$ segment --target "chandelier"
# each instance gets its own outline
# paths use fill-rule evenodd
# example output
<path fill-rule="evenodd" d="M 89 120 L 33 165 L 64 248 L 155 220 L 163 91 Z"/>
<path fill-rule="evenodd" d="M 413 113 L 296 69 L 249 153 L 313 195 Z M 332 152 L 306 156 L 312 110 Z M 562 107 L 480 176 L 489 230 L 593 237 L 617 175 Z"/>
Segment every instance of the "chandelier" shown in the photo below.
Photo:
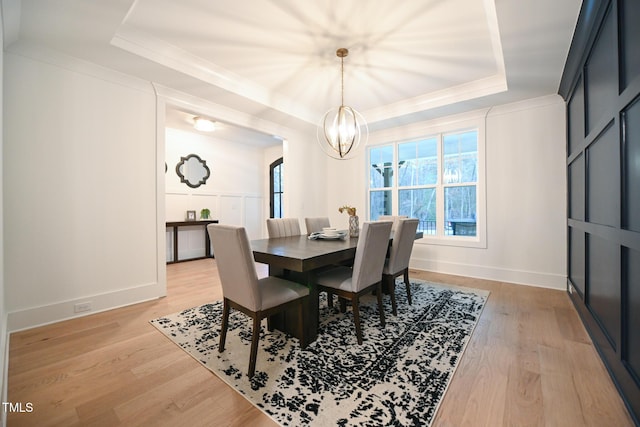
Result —
<path fill-rule="evenodd" d="M 366 121 L 360 113 L 351 107 L 344 105 L 344 59 L 348 54 L 348 49 L 341 48 L 336 51 L 336 55 L 341 59 L 341 106 L 331 109 L 325 114 L 317 131 L 317 139 L 324 152 L 331 157 L 342 160 L 347 159 L 354 156 L 358 147 L 363 139 L 366 142 L 368 135 L 368 129 Z"/>

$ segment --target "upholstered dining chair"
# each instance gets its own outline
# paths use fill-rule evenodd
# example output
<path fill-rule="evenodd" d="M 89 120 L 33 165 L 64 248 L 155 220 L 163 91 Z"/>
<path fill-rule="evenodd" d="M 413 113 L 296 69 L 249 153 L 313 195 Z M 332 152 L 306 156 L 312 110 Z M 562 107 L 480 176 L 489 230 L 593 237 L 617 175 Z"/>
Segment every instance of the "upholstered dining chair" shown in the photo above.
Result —
<path fill-rule="evenodd" d="M 326 227 L 330 227 L 330 222 L 328 217 L 316 217 L 314 218 L 305 218 L 305 223 L 307 235 L 309 235 L 315 232 L 319 232 Z"/>
<path fill-rule="evenodd" d="M 405 215 L 381 215 L 378 217 L 378 221 L 392 221 L 393 223 L 392 227 L 392 231 L 395 231 L 398 225 L 398 223 L 401 219 L 405 219 L 408 217 Z"/>
<path fill-rule="evenodd" d="M 305 218 L 305 223 L 307 235 L 317 232 L 321 232 L 325 227 L 330 227 L 330 221 L 328 217 L 316 217 L 312 218 Z M 327 291 L 327 299 L 329 307 L 333 307 L 333 294 Z"/>
<path fill-rule="evenodd" d="M 319 273 L 316 279 L 319 291 L 324 291 L 330 294 L 336 294 L 340 297 L 351 300 L 357 340 L 358 344 L 362 344 L 363 340 L 359 312 L 359 299 L 362 294 L 376 290 L 380 320 L 382 327 L 386 326 L 382 303 L 382 290 L 381 286 L 382 272 L 389 243 L 392 222 L 365 222 L 358 240 L 353 267 L 339 266 L 324 272 Z"/>
<path fill-rule="evenodd" d="M 390 293 L 392 305 L 392 313 L 397 316 L 397 308 L 395 294 L 395 277 L 402 275 L 405 283 L 408 301 L 411 306 L 412 303 L 409 276 L 409 263 L 411 255 L 419 220 L 413 219 L 400 219 L 395 231 L 389 255 L 385 262 L 383 270 L 383 284 Z"/>
<path fill-rule="evenodd" d="M 214 250 L 223 293 L 223 315 L 221 327 L 219 346 L 219 352 L 224 352 L 230 307 L 240 311 L 253 319 L 253 324 L 248 376 L 252 377 L 255 372 L 261 320 L 266 317 L 284 311 L 297 305 L 299 318 L 303 319 L 303 304 L 309 293 L 308 287 L 276 277 L 270 276 L 258 279 L 252 251 L 246 231 L 244 227 L 215 224 L 209 224 L 207 228 Z M 302 344 L 306 342 L 302 321 L 298 326 Z"/>
<path fill-rule="evenodd" d="M 267 222 L 267 227 L 269 238 L 284 237 L 301 235 L 301 231 L 298 218 L 270 218 L 266 220 Z"/>

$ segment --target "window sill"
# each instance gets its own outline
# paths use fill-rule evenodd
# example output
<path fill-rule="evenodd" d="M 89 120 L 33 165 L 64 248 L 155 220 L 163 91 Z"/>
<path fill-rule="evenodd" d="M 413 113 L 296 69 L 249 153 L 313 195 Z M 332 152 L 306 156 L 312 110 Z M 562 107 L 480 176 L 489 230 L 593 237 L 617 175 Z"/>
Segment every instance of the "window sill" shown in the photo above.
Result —
<path fill-rule="evenodd" d="M 448 246 L 459 247 L 476 248 L 487 249 L 486 240 L 478 236 L 450 236 L 444 237 L 426 236 L 414 242 L 418 244 Z"/>

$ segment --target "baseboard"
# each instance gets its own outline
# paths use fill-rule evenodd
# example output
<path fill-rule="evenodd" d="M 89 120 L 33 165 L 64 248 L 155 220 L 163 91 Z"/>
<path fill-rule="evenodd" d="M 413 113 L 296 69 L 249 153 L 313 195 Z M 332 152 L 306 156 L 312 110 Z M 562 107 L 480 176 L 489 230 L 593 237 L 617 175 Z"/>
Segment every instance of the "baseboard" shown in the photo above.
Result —
<path fill-rule="evenodd" d="M 566 288 L 567 279 L 566 275 L 500 268 L 491 266 L 446 262 L 435 260 L 411 258 L 410 268 L 462 276 L 533 286 L 567 291 Z"/>
<path fill-rule="evenodd" d="M 81 298 L 12 312 L 8 313 L 7 326 L 7 333 L 18 331 L 61 321 L 93 314 L 100 312 L 159 298 L 165 296 L 165 290 L 157 283 L 152 283 L 107 293 L 88 296 Z M 91 303 L 90 310 L 75 313 L 75 304 Z"/>

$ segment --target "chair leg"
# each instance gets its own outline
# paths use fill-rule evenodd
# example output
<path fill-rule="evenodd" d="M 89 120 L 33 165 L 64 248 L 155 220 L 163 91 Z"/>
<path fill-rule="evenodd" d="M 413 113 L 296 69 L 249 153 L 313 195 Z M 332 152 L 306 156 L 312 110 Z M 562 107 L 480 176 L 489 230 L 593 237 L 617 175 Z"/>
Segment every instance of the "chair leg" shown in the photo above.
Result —
<path fill-rule="evenodd" d="M 251 345 L 249 366 L 248 377 L 250 378 L 254 376 L 257 357 L 257 352 L 259 339 L 260 327 L 260 318 L 258 315 L 254 315 L 253 320 L 252 342 Z"/>
<path fill-rule="evenodd" d="M 395 294 L 395 279 L 393 276 L 387 275 L 383 277 L 386 283 L 386 286 L 390 294 L 392 306 L 392 312 L 394 316 L 397 316 L 397 304 Z"/>
<path fill-rule="evenodd" d="M 409 273 L 409 269 L 407 268 L 404 272 L 404 280 L 406 288 L 407 296 L 409 305 L 412 305 L 412 300 L 410 286 Z"/>
<path fill-rule="evenodd" d="M 357 294 L 352 298 L 352 303 L 353 313 L 357 339 L 358 344 L 361 345 L 363 341 L 362 334 L 360 318 L 359 311 L 359 298 Z M 377 298 L 381 298 L 380 294 Z"/>
<path fill-rule="evenodd" d="M 347 302 L 345 298 L 341 297 L 339 297 L 339 301 L 340 311 L 341 313 L 345 313 L 346 311 L 346 302 Z"/>
<path fill-rule="evenodd" d="M 223 312 L 221 328 L 219 346 L 219 353 L 224 351 L 225 344 L 228 325 L 228 320 L 230 309 L 230 307 L 227 299 L 225 298 L 223 302 Z"/>
<path fill-rule="evenodd" d="M 380 281 L 377 285 L 377 293 L 378 307 L 380 316 L 381 326 L 385 327 L 386 324 L 385 319 L 382 303 L 382 288 L 381 283 Z"/>

